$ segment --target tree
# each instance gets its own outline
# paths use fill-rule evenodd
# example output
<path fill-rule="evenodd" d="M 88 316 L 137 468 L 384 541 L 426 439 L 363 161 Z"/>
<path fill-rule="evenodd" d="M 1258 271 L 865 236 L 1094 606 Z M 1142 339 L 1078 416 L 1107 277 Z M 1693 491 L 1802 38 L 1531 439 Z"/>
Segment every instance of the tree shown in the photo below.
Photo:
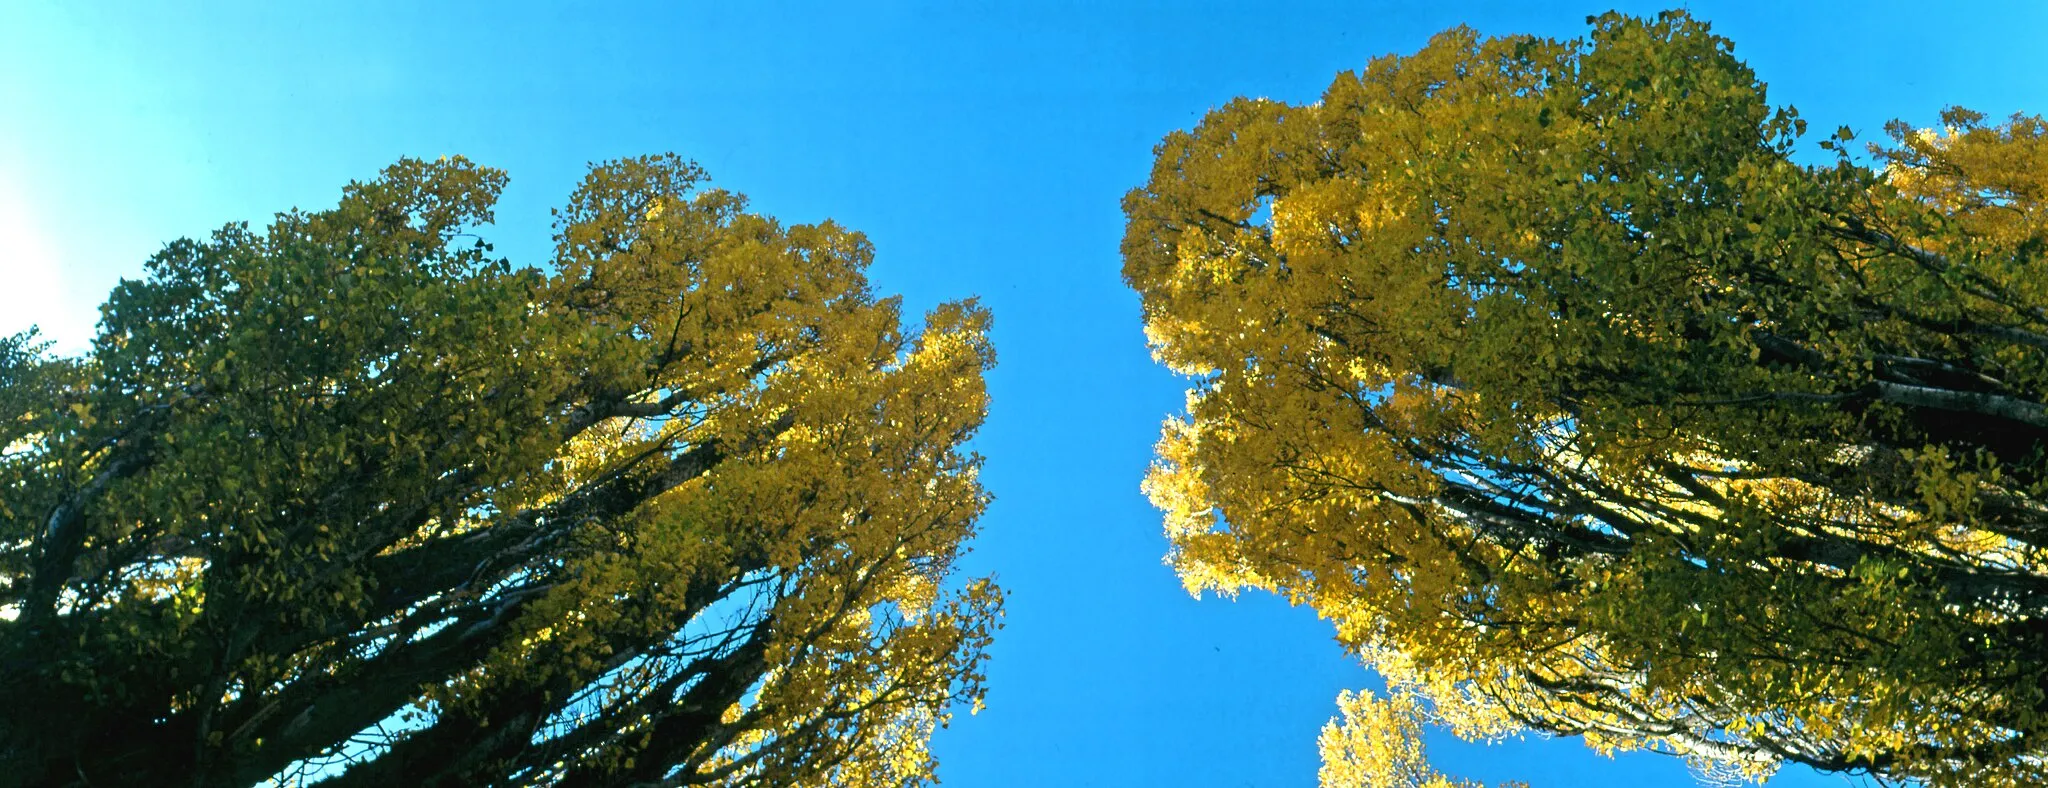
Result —
<path fill-rule="evenodd" d="M 1147 491 L 1165 512 L 1174 563 L 1191 591 L 1265 588 L 1314 606 L 1363 657 L 1471 736 L 1526 728 L 1582 736 L 1596 748 L 1653 748 L 1751 778 L 1787 761 L 1947 785 L 2036 785 L 2048 775 L 2048 266 L 2048 123 L 2023 116 L 1992 126 L 1968 110 L 1948 110 L 1942 132 L 1891 126 L 1892 144 L 1859 158 L 1846 128 L 1826 142 L 1832 164 L 1801 167 L 1788 159 L 1806 124 L 1767 102 L 1763 85 L 1703 23 L 1673 12 L 1648 20 L 1604 15 L 1576 42 L 1446 31 L 1420 52 L 1339 76 L 1315 105 L 1237 99 L 1159 145 L 1150 183 L 1126 197 L 1125 280 L 1142 295 L 1146 328 L 1159 360 L 1194 378 L 1186 418 L 1167 422 Z"/>
<path fill-rule="evenodd" d="M 862 274 L 873 253 L 863 236 L 832 224 L 787 226 L 747 211 L 741 196 L 705 187 L 701 170 L 670 155 L 596 165 L 557 216 L 552 273 L 510 267 L 468 230 L 487 222 L 505 176 L 462 160 L 401 161 L 324 211 L 281 213 L 264 234 L 233 224 L 202 241 L 175 241 L 111 294 L 90 354 L 53 358 L 28 335 L 0 343 L 0 706 L 0 767 L 23 785 L 248 785 L 266 780 L 329 785 L 909 785 L 927 782 L 934 765 L 926 740 L 958 703 L 980 702 L 980 667 L 1001 596 L 988 582 L 950 583 L 950 566 L 987 501 L 964 443 L 985 415 L 988 315 L 970 301 L 939 306 L 916 332 L 900 327 L 898 299 L 873 297 Z"/>
<path fill-rule="evenodd" d="M 1398 693 L 1383 699 L 1369 693 L 1344 691 L 1338 695 L 1339 715 L 1322 728 L 1318 741 L 1323 763 L 1318 775 L 1321 788 L 1485 788 L 1481 783 L 1449 777 L 1431 766 L 1425 754 L 1422 733 L 1428 714 L 1423 699 L 1413 693 Z M 1505 788 L 1527 788 L 1519 785 Z"/>

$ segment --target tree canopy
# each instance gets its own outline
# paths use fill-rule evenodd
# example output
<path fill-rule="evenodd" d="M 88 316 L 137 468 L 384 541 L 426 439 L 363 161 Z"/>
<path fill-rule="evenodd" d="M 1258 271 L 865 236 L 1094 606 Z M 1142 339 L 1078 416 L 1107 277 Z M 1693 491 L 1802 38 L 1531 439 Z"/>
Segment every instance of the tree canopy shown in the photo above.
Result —
<path fill-rule="evenodd" d="M 1411 692 L 1380 698 L 1370 693 L 1344 691 L 1337 697 L 1340 714 L 1323 727 L 1318 742 L 1323 763 L 1318 775 L 1320 788 L 1486 788 L 1480 783 L 1448 776 L 1430 765 L 1422 739 L 1423 726 L 1429 715 L 1422 698 Z M 1527 788 L 1526 784 L 1514 783 L 1500 788 Z"/>
<path fill-rule="evenodd" d="M 1856 151 L 1846 127 L 1824 142 L 1834 161 L 1806 167 L 1790 159 L 1806 122 L 1767 101 L 1763 84 L 1704 23 L 1670 12 L 1653 19 L 1599 16 L 1585 39 L 1489 38 L 1454 28 L 1414 55 L 1382 58 L 1337 78 L 1313 105 L 1237 99 L 1161 143 L 1149 183 L 1126 197 L 1125 269 L 1158 359 L 1193 378 L 1186 417 L 1168 421 L 1146 490 L 1165 512 L 1174 563 L 1191 591 L 1269 588 L 1312 606 L 1415 707 L 1470 738 L 1533 730 L 1582 736 L 1597 749 L 1648 748 L 1686 756 L 1718 775 L 1758 778 L 1787 761 L 1947 785 L 2038 785 L 2048 775 L 2048 374 L 2048 124 L 2029 116 L 1995 124 L 1955 108 L 1933 132 L 1892 125 L 1889 144 Z"/>
<path fill-rule="evenodd" d="M 685 160 L 662 155 L 595 165 L 558 215 L 550 271 L 511 267 L 477 237 L 506 177 L 461 159 L 399 162 L 323 211 L 282 213 L 261 233 L 241 224 L 167 247 L 109 297 L 90 353 L 57 358 L 28 334 L 0 341 L 0 700 L 0 768 L 21 785 L 408 785 L 914 785 L 931 777 L 928 737 L 960 703 L 979 703 L 981 661 L 1002 599 L 990 583 L 949 581 L 951 566 L 987 501 L 965 442 L 985 416 L 988 315 L 971 301 L 941 305 L 907 330 L 896 298 L 876 298 L 862 274 L 874 251 L 862 235 L 832 224 L 787 225 L 754 213 Z"/>

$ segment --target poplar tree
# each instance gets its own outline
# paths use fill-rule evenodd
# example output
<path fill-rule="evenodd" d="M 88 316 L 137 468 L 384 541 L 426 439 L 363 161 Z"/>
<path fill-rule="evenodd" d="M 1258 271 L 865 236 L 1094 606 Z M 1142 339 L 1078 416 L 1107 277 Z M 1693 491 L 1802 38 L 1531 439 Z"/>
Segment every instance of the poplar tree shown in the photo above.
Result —
<path fill-rule="evenodd" d="M 262 232 L 242 224 L 171 244 L 111 294 L 90 352 L 58 358 L 27 334 L 0 342 L 0 702 L 0 768 L 15 785 L 654 785 L 916 785 L 932 776 L 928 738 L 959 704 L 979 703 L 981 660 L 1001 598 L 989 583 L 949 581 L 950 568 L 987 501 L 965 442 L 985 415 L 988 315 L 970 301 L 942 305 L 906 329 L 898 299 L 874 296 L 863 273 L 874 252 L 864 236 L 831 223 L 789 226 L 755 213 L 674 155 L 595 165 L 558 214 L 550 269 L 514 268 L 478 237 L 506 176 L 460 159 L 399 162 L 323 211 L 282 213 Z"/>
<path fill-rule="evenodd" d="M 1761 777 L 1783 762 L 1951 785 L 2040 785 L 2048 775 L 2048 347 L 2048 124 L 2033 116 L 1998 123 L 1952 108 L 1938 130 L 1890 126 L 1890 143 L 1861 152 L 1846 127 L 1823 142 L 1834 158 L 1812 167 L 1791 159 L 1806 122 L 1767 100 L 1764 85 L 1704 23 L 1670 12 L 1651 20 L 1602 15 L 1578 41 L 1446 31 L 1421 50 L 1340 75 L 1312 105 L 1239 98 L 1161 143 L 1149 182 L 1126 197 L 1125 280 L 1142 295 L 1145 326 L 1158 359 L 1192 378 L 1186 416 L 1168 421 L 1146 489 L 1165 513 L 1174 563 L 1191 591 L 1266 588 L 1313 606 L 1351 647 L 1432 718 L 1476 739 L 1525 729 L 1578 736 L 1600 750 L 1646 748 L 1684 755 L 1722 776 Z"/>

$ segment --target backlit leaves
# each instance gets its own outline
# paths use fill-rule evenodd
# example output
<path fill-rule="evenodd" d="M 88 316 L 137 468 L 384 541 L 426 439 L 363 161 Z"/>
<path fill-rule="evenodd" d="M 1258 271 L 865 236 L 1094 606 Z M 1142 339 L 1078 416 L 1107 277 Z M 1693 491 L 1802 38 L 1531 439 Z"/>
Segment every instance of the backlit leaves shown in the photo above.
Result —
<path fill-rule="evenodd" d="M 513 268 L 477 237 L 505 176 L 462 160 L 402 161 L 325 211 L 281 213 L 263 233 L 233 224 L 203 241 L 175 241 L 111 296 L 91 355 L 52 359 L 25 336 L 0 343 L 0 571 L 9 618 L 0 619 L 0 694 L 11 707 L 63 710 L 0 728 L 0 759 L 27 784 L 141 784 L 194 779 L 200 784 L 514 784 L 917 785 L 935 768 L 924 743 L 958 703 L 979 703 L 982 659 L 1002 598 L 988 583 L 954 584 L 950 566 L 988 500 L 975 478 L 980 459 L 961 448 L 987 412 L 988 314 L 969 301 L 942 306 L 906 332 L 896 299 L 873 297 L 863 274 L 874 250 L 859 234 L 831 224 L 787 226 L 754 213 L 679 157 L 657 156 L 598 164 L 558 214 L 551 271 Z"/>

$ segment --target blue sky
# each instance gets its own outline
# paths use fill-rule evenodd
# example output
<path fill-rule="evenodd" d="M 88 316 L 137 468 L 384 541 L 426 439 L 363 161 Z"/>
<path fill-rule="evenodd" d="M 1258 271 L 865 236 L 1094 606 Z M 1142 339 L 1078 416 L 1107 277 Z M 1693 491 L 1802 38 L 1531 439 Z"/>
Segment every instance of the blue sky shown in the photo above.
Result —
<path fill-rule="evenodd" d="M 1119 281 L 1120 195 L 1144 180 L 1154 142 L 1235 95 L 1311 101 L 1336 73 L 1387 52 L 1413 52 L 1435 31 L 1464 22 L 1484 32 L 1575 36 L 1606 3 L 967 2 L 841 6 L 732 2 L 582 3 L 575 10 L 493 4 L 82 3 L 12 0 L 0 4 L 0 334 L 38 323 L 67 349 L 83 348 L 105 291 L 168 240 L 297 205 L 316 209 L 396 157 L 461 154 L 512 173 L 493 238 L 516 263 L 541 264 L 548 247 L 548 215 L 591 160 L 672 150 L 703 163 L 719 184 L 751 195 L 755 209 L 795 222 L 832 218 L 868 233 L 879 249 L 873 282 L 916 307 L 978 294 L 997 314 L 993 413 L 977 445 L 996 496 L 968 569 L 996 573 L 1010 592 L 1009 622 L 993 652 L 988 709 L 938 736 L 942 778 L 954 786 L 1312 786 L 1316 730 L 1333 712 L 1338 689 L 1372 684 L 1312 613 L 1259 595 L 1231 601 L 1190 599 L 1165 565 L 1158 517 L 1137 491 L 1160 419 L 1180 407 L 1182 383 L 1149 362 L 1134 297 Z M 1945 104 L 1990 112 L 2048 111 L 2048 5 L 1692 3 L 1817 130 L 1847 124 L 1869 138 L 1892 116 L 1928 125 Z M 1528 740 L 1487 748 L 1438 739 L 1431 740 L 1441 765 L 1462 776 L 1554 786 L 1690 785 L 1682 763 L 1652 756 L 1601 759 L 1574 741 Z M 1788 772 L 1774 786 L 1843 785 L 1840 778 Z"/>

